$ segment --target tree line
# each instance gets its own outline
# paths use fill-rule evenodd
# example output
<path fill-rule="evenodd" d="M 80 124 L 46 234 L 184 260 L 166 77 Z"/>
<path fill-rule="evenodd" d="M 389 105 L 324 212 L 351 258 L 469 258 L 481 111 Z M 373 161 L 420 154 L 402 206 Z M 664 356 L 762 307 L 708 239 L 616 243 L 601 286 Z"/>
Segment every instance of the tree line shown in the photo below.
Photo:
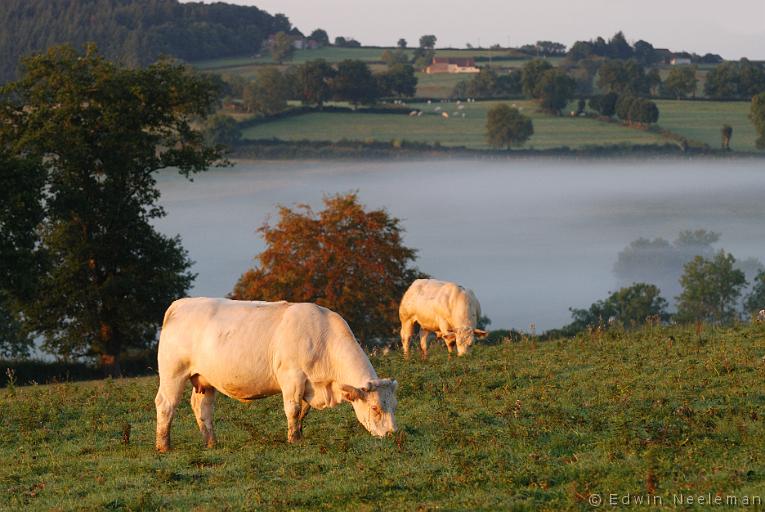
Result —
<path fill-rule="evenodd" d="M 0 7 L 0 82 L 16 77 L 17 63 L 21 57 L 60 44 L 70 44 L 78 48 L 88 42 L 95 42 L 107 58 L 122 64 L 136 67 L 149 65 L 164 55 L 191 61 L 257 53 L 271 35 L 280 32 L 291 33 L 295 31 L 287 17 L 281 14 L 271 15 L 255 7 L 233 5 L 220 2 L 205 4 L 200 2 L 182 3 L 177 0 L 92 0 L 87 2 L 64 0 L 3 0 Z"/>

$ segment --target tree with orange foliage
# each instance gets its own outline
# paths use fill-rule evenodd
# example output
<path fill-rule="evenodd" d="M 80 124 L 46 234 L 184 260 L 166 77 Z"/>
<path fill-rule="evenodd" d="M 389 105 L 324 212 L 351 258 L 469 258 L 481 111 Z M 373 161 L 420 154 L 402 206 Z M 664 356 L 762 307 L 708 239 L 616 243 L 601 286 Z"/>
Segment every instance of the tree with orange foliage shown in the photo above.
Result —
<path fill-rule="evenodd" d="M 416 258 L 416 250 L 403 246 L 401 222 L 383 209 L 367 211 L 354 193 L 324 197 L 324 210 L 316 212 L 308 205 L 300 205 L 294 210 L 283 206 L 279 208 L 280 219 L 276 225 L 265 223 L 259 230 L 267 244 L 267 249 L 256 257 L 257 266 L 242 274 L 229 297 L 239 300 L 285 300 L 293 302 L 313 302 L 331 309 L 342 315 L 362 344 L 367 344 L 373 339 L 394 336 L 398 327 L 398 304 L 404 292 L 413 280 L 424 276 L 413 264 Z"/>

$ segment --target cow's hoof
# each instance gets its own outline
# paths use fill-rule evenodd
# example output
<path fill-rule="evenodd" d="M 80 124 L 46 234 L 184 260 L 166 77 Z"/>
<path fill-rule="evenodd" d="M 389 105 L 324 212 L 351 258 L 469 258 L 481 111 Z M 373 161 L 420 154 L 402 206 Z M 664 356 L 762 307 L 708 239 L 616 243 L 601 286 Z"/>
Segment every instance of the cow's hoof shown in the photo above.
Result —
<path fill-rule="evenodd" d="M 288 443 L 294 444 L 300 442 L 302 439 L 302 434 L 298 432 L 292 432 L 288 434 Z"/>
<path fill-rule="evenodd" d="M 157 445 L 156 448 L 157 452 L 162 453 L 168 453 L 170 450 L 170 446 L 168 445 Z"/>

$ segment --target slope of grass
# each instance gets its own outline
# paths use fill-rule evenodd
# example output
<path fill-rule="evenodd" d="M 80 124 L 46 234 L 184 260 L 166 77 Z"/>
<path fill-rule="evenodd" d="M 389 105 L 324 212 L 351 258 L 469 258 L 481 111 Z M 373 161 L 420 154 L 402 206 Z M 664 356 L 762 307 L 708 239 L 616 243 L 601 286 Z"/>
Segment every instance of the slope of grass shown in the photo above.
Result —
<path fill-rule="evenodd" d="M 480 102 L 464 104 L 461 111 L 455 103 L 411 104 L 411 109 L 422 109 L 424 113 L 422 117 L 388 114 L 318 113 L 281 119 L 245 129 L 244 139 L 323 140 L 337 141 L 344 139 L 389 141 L 394 139 L 433 143 L 438 142 L 446 146 L 463 146 L 480 149 L 488 148 L 485 137 L 486 112 L 496 102 Z M 664 143 L 663 139 L 654 134 L 613 124 L 608 124 L 585 118 L 555 117 L 538 112 L 535 103 L 528 101 L 511 101 L 533 119 L 535 133 L 525 147 L 541 149 L 566 146 L 576 148 L 593 145 L 638 144 Z M 440 116 L 443 110 L 450 113 L 449 120 Z"/>
<path fill-rule="evenodd" d="M 719 148 L 721 144 L 721 129 L 723 124 L 730 124 L 733 128 L 733 136 L 731 146 L 733 150 L 751 151 L 755 150 L 756 133 L 752 124 L 748 117 L 751 104 L 747 102 L 685 101 L 658 100 L 657 105 L 660 111 L 659 125 L 674 132 L 694 140 L 708 144 L 711 148 Z"/>
<path fill-rule="evenodd" d="M 219 448 L 204 449 L 187 402 L 181 406 L 173 428 L 174 452 L 159 456 L 153 449 L 156 377 L 0 390 L 0 508 L 11 510 L 322 510 L 590 510 L 590 496 L 657 496 L 670 507 L 675 495 L 765 496 L 765 397 L 763 393 L 765 325 L 719 330 L 706 329 L 698 338 L 692 328 L 646 329 L 627 335 L 616 331 L 599 336 L 549 342 L 522 341 L 479 346 L 467 357 L 448 360 L 442 347 L 433 350 L 430 360 L 403 360 L 399 352 L 371 357 L 380 375 L 399 379 L 398 434 L 384 439 L 372 438 L 356 421 L 348 405 L 308 414 L 303 443 L 288 446 L 281 402 L 276 396 L 246 405 L 219 397 L 216 413 Z"/>

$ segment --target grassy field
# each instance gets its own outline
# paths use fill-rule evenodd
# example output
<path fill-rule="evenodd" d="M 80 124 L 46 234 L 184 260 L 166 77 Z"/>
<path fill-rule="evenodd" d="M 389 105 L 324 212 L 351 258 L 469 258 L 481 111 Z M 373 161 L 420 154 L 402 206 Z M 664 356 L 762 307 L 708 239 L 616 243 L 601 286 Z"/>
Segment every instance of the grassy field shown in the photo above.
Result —
<path fill-rule="evenodd" d="M 174 452 L 159 456 L 153 449 L 156 378 L 50 385 L 0 390 L 0 489 L 1 510 L 440 510 L 594 510 L 588 503 L 597 494 L 608 504 L 610 495 L 640 497 L 655 495 L 669 508 L 676 496 L 765 497 L 765 397 L 762 384 L 765 377 L 765 325 L 703 331 L 699 339 L 692 328 L 646 329 L 627 336 L 617 331 L 600 336 L 549 342 L 524 341 L 479 346 L 467 357 L 448 360 L 442 347 L 434 348 L 430 360 L 404 360 L 397 351 L 371 358 L 380 375 L 399 379 L 398 434 L 384 439 L 372 438 L 356 421 L 349 405 L 308 414 L 303 442 L 288 446 L 281 401 L 275 397 L 247 404 L 219 398 L 216 412 L 219 447 L 204 450 L 188 404 L 181 405 L 174 427 Z M 682 506 L 678 509 L 708 510 L 706 506 Z"/>
<path fill-rule="evenodd" d="M 411 108 L 420 108 L 426 113 L 420 117 L 390 114 L 315 113 L 273 121 L 249 128 L 244 133 L 244 139 L 269 139 L 274 137 L 285 140 L 372 140 L 389 141 L 393 139 L 433 143 L 437 142 L 446 146 L 462 146 L 481 149 L 488 148 L 485 138 L 486 111 L 496 102 L 463 103 L 464 109 L 460 111 L 455 103 L 411 104 Z M 525 147 L 542 149 L 565 146 L 578 148 L 590 145 L 641 144 L 663 143 L 664 139 L 654 134 L 585 118 L 556 117 L 537 112 L 537 106 L 531 101 L 512 101 L 526 113 L 533 118 L 535 133 Z M 448 119 L 442 118 L 436 108 L 448 111 L 452 116 Z"/>
<path fill-rule="evenodd" d="M 734 151 L 738 150 L 755 151 L 756 132 L 748 116 L 751 106 L 750 102 L 721 102 L 705 101 L 701 102 L 660 100 L 656 102 L 660 112 L 659 125 L 663 127 L 688 138 L 708 144 L 711 148 L 719 148 L 721 144 L 721 129 L 723 124 L 728 123 L 733 127 L 733 136 L 731 146 Z"/>

